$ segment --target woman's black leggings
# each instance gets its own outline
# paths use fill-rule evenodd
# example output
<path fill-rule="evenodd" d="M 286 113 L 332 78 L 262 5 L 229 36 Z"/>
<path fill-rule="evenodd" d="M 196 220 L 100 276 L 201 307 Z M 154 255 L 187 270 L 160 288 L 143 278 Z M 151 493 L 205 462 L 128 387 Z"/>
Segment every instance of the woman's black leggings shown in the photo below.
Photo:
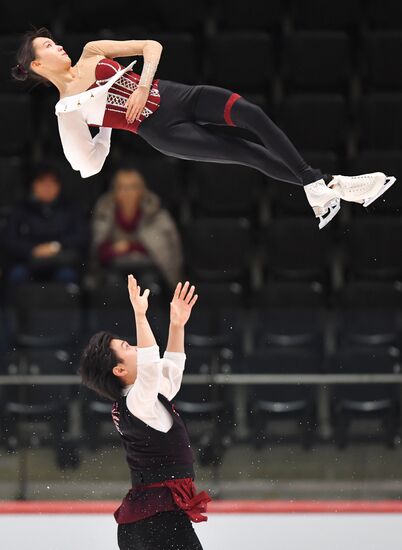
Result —
<path fill-rule="evenodd" d="M 139 125 L 138 134 L 156 149 L 167 155 L 189 160 L 222 163 L 240 164 L 254 168 L 272 178 L 300 185 L 306 185 L 323 177 L 322 172 L 309 166 L 281 129 L 277 127 L 261 107 L 228 89 L 207 85 L 188 85 L 168 80 L 159 80 L 159 88 L 161 99 L 159 108 Z M 219 126 L 236 126 L 253 132 L 261 141 L 262 145 L 234 134 L 232 138 L 229 131 L 219 133 Z M 216 125 L 212 130 L 204 124 Z"/>
<path fill-rule="evenodd" d="M 181 511 L 169 511 L 167 512 L 161 512 L 148 518 L 132 523 L 118 525 L 118 543 L 120 550 L 202 550 L 201 544 L 195 532 L 191 521 L 185 513 Z"/>

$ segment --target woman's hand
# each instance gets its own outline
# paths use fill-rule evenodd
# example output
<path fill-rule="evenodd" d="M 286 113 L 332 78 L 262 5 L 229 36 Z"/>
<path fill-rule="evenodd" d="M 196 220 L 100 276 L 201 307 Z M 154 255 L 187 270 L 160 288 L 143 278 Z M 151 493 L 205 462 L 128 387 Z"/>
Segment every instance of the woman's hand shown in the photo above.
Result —
<path fill-rule="evenodd" d="M 126 114 L 126 118 L 129 123 L 131 123 L 140 116 L 146 104 L 147 99 L 149 94 L 149 90 L 145 87 L 140 86 L 131 95 L 127 101 L 126 105 L 127 109 Z"/>
<path fill-rule="evenodd" d="M 179 326 L 184 326 L 187 322 L 191 314 L 192 308 L 198 299 L 198 295 L 194 294 L 195 286 L 193 285 L 189 288 L 190 284 L 187 280 L 183 286 L 181 282 L 178 283 L 171 303 L 170 312 L 170 321 L 172 325 Z"/>
<path fill-rule="evenodd" d="M 124 254 L 128 252 L 130 248 L 130 241 L 126 240 L 122 240 L 115 242 L 112 246 L 114 251 L 118 254 Z"/>
<path fill-rule="evenodd" d="M 133 275 L 128 275 L 128 289 L 131 303 L 133 307 L 136 316 L 141 315 L 145 315 L 148 308 L 148 297 L 150 293 L 150 289 L 146 289 L 141 296 L 141 289 Z"/>

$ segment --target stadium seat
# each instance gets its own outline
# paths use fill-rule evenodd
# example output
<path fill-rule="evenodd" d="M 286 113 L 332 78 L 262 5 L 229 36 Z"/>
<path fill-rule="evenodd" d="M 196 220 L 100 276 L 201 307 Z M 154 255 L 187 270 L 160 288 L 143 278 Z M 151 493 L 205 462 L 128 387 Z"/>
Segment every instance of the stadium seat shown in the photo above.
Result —
<path fill-rule="evenodd" d="M 344 242 L 346 254 L 346 271 L 347 277 L 357 279 L 372 279 L 395 280 L 402 276 L 402 257 L 398 252 L 402 247 L 402 220 L 398 218 L 391 218 L 379 216 L 368 219 L 357 218 L 351 222 L 349 229 L 345 234 Z"/>
<path fill-rule="evenodd" d="M 16 53 L 20 44 L 19 38 L 15 34 L 11 35 L 0 36 L 0 90 L 2 91 L 15 93 L 24 89 L 24 85 L 19 85 L 13 78 L 11 74 L 11 68 L 16 65 Z"/>
<path fill-rule="evenodd" d="M 193 35 L 188 32 L 179 33 L 175 32 L 153 32 L 152 39 L 160 42 L 163 47 L 163 52 L 159 62 L 155 78 L 167 79 L 180 82 L 187 84 L 198 84 L 201 71 L 200 63 L 196 48 L 196 43 Z M 141 74 L 142 66 L 142 60 L 139 56 L 138 62 L 133 69 L 136 73 Z"/>
<path fill-rule="evenodd" d="M 270 35 L 265 32 L 222 32 L 208 40 L 206 52 L 206 71 L 207 83 L 231 89 L 237 93 L 249 91 L 259 92 L 268 90 L 274 74 L 274 63 L 272 43 Z"/>
<path fill-rule="evenodd" d="M 91 451 L 96 451 L 100 446 L 107 445 L 115 445 L 118 441 L 119 436 L 117 431 L 113 426 L 111 413 L 112 407 L 112 401 L 102 397 L 92 390 L 84 386 L 80 386 L 79 394 L 80 412 L 82 420 L 82 436 L 81 447 L 87 448 Z"/>
<path fill-rule="evenodd" d="M 203 307 L 203 305 L 214 308 L 231 307 L 245 307 L 247 302 L 247 296 L 244 287 L 240 284 L 236 282 L 202 282 L 193 281 L 196 287 L 196 291 L 199 296 L 199 302 L 197 302 L 198 307 Z"/>
<path fill-rule="evenodd" d="M 164 29 L 168 29 L 176 32 L 183 31 L 197 33 L 202 33 L 207 15 L 207 12 L 203 3 L 188 3 L 181 0 L 173 0 L 167 3 L 163 0 L 156 0 L 152 6 L 159 24 Z"/>
<path fill-rule="evenodd" d="M 261 449 L 267 443 L 269 431 L 266 424 L 280 419 L 291 418 L 297 421 L 302 433 L 302 443 L 305 448 L 311 448 L 317 423 L 316 418 L 316 406 L 315 387 L 307 384 L 263 384 L 249 386 L 249 406 L 250 414 L 249 419 L 254 447 Z M 297 375 L 318 373 L 320 369 L 320 358 L 317 354 L 301 349 L 283 349 L 261 350 L 245 357 L 243 371 L 252 374 L 290 374 Z M 279 439 L 284 440 L 283 435 Z"/>
<path fill-rule="evenodd" d="M 265 287 L 253 296 L 252 301 L 251 326 L 253 343 L 252 347 L 256 350 L 278 346 L 282 347 L 306 347 L 320 351 L 323 351 L 326 316 L 325 315 L 325 294 L 323 285 L 318 283 L 268 282 Z"/>
<path fill-rule="evenodd" d="M 96 6 L 96 10 L 90 9 L 89 5 L 84 4 L 79 0 L 71 0 L 68 9 L 63 9 L 62 16 L 62 27 L 65 32 L 90 32 L 95 33 L 101 31 L 104 33 L 104 38 L 110 39 L 110 34 L 114 34 L 118 30 L 129 26 L 129 22 L 133 31 L 138 27 L 144 31 L 144 25 L 140 23 L 146 20 L 148 12 L 148 18 L 152 17 L 143 4 L 137 4 L 135 17 L 126 17 L 133 5 L 127 0 L 121 0 L 119 6 L 119 10 L 111 10 L 110 2 L 107 0 L 98 0 Z M 128 38 L 139 36 L 136 32 L 126 37 Z"/>
<path fill-rule="evenodd" d="M 194 311 L 186 329 L 186 343 L 193 348 L 206 348 L 218 350 L 223 348 L 233 350 L 241 350 L 243 346 L 244 332 L 246 327 L 244 309 L 235 305 L 225 305 L 216 304 L 209 300 L 208 296 L 200 297 L 198 306 Z"/>
<path fill-rule="evenodd" d="M 30 144 L 32 137 L 33 124 L 31 98 L 28 94 L 8 94 L 4 93 L 0 95 L 0 131 L 2 136 L 7 136 L 7 139 L 2 140 L 0 146 L 0 155 L 26 154 L 28 145 Z"/>
<path fill-rule="evenodd" d="M 331 400 L 332 420 L 335 442 L 339 448 L 345 448 L 350 440 L 350 426 L 354 420 L 371 418 L 382 420 L 382 428 L 381 435 L 388 446 L 393 447 L 399 429 L 400 419 L 400 388 L 398 384 L 338 384 L 331 387 Z M 330 372 L 341 374 L 399 374 L 401 370 L 399 353 L 395 354 L 393 348 L 363 348 L 347 349 L 339 350 L 331 359 Z"/>
<path fill-rule="evenodd" d="M 9 449 L 23 449 L 29 446 L 41 444 L 48 444 L 59 454 L 59 447 L 63 439 L 69 430 L 68 402 L 72 394 L 72 387 L 68 385 L 46 384 L 22 384 L 14 385 L 10 384 L 1 407 L 1 412 L 4 434 L 8 434 L 6 444 Z M 62 350 L 39 350 L 27 349 L 12 357 L 6 357 L 6 367 L 8 375 L 63 375 L 74 374 L 71 370 L 68 353 Z M 28 442 L 20 429 L 22 422 L 32 422 L 45 422 L 47 426 L 47 431 L 41 434 L 34 429 Z"/>
<path fill-rule="evenodd" d="M 400 340 L 401 336 L 400 327 L 402 300 L 402 284 L 395 282 L 349 281 L 336 296 L 336 323 L 339 345 L 345 346 L 350 345 L 392 345 L 396 347 L 400 346 Z"/>
<path fill-rule="evenodd" d="M 37 28 L 44 26 L 50 29 L 54 28 L 60 13 L 60 7 L 51 0 L 42 0 L 39 10 L 37 5 L 25 3 L 23 5 L 10 2 L 7 6 L 7 17 L 1 18 L 0 25 L 0 34 L 18 33 L 20 35 L 30 29 L 34 24 Z"/>
<path fill-rule="evenodd" d="M 24 198 L 25 193 L 24 184 L 24 177 L 23 175 L 25 166 L 19 156 L 15 155 L 16 156 L 4 157 L 0 157 L 0 209 L 1 215 L 9 213 L 12 206 L 18 201 Z"/>
<path fill-rule="evenodd" d="M 350 81 L 352 73 L 352 52 L 349 38 L 346 33 L 333 31 L 299 31 L 286 38 L 284 46 L 282 71 L 282 75 L 286 92 L 304 91 L 317 92 L 340 92 L 344 94 L 349 93 Z"/>
<path fill-rule="evenodd" d="M 367 20 L 370 27 L 374 29 L 402 29 L 402 7 L 400 3 L 393 0 L 369 0 L 367 3 Z"/>
<path fill-rule="evenodd" d="M 365 55 L 364 55 L 361 69 L 364 87 L 368 92 L 383 91 L 390 92 L 402 90 L 402 77 L 399 71 L 395 70 L 395 59 L 401 58 L 402 54 L 402 31 L 376 31 L 367 35 L 365 42 Z"/>
<path fill-rule="evenodd" d="M 238 2 L 234 2 L 230 0 L 217 0 L 215 3 L 214 17 L 216 21 L 218 29 L 227 30 L 270 30 L 275 31 L 280 30 L 285 12 L 284 6 L 282 0 L 271 0 L 267 3 L 261 2 L 254 2 L 250 4 Z"/>
<path fill-rule="evenodd" d="M 121 283 L 117 284 L 101 284 L 89 292 L 88 315 L 86 333 L 88 338 L 94 333 L 103 330 L 108 331 L 123 339 L 128 339 L 129 342 L 135 342 L 136 336 L 135 325 L 133 311 L 129 298 L 126 281 L 122 279 Z M 150 301 L 149 312 L 148 316 L 151 324 L 158 335 L 163 327 L 164 315 L 161 319 L 164 310 L 160 308 L 162 297 L 153 292 Z M 138 277 L 139 284 L 141 285 L 141 278 Z"/>
<path fill-rule="evenodd" d="M 200 384 L 191 384 L 183 383 L 174 400 L 175 409 L 184 417 L 192 438 L 196 443 L 198 459 L 203 466 L 212 464 L 217 467 L 221 464 L 225 448 L 225 440 L 228 436 L 231 428 L 229 420 L 229 404 L 225 401 L 223 388 L 209 382 Z M 191 347 L 186 361 L 185 374 L 209 374 L 216 372 L 217 364 L 216 353 L 206 349 L 195 349 Z"/>
<path fill-rule="evenodd" d="M 296 0 L 291 3 L 292 7 L 291 14 L 292 23 L 295 28 L 318 29 L 332 29 L 355 30 L 359 27 L 361 19 L 361 12 L 359 0 L 341 0 L 334 3 L 328 1 L 324 6 L 321 0 L 303 0 L 303 3 Z"/>
<path fill-rule="evenodd" d="M 236 165 L 224 165 L 212 163 L 193 163 L 188 179 L 190 183 L 189 192 L 192 209 L 195 216 L 240 216 L 249 217 L 250 221 L 257 221 L 260 217 L 259 212 L 261 205 L 262 192 L 264 179 L 262 174 L 248 167 Z"/>
<path fill-rule="evenodd" d="M 345 99 L 339 94 L 300 94 L 289 95 L 282 102 L 280 109 L 279 125 L 300 150 L 307 151 L 333 151 L 340 154 L 344 152 L 348 128 Z"/>
<path fill-rule="evenodd" d="M 316 220 L 311 217 L 307 219 L 296 217 L 291 217 L 273 221 L 265 228 L 262 236 L 263 258 L 266 273 L 268 277 L 272 277 L 278 280 L 316 280 L 327 283 L 330 279 L 331 241 L 329 232 L 319 231 Z"/>
<path fill-rule="evenodd" d="M 185 251 L 185 256 L 189 273 L 193 279 L 208 281 L 230 281 L 247 282 L 250 274 L 251 244 L 250 225 L 247 219 L 243 218 L 233 219 L 204 219 L 200 218 L 189 223 L 186 227 L 184 235 Z"/>
<path fill-rule="evenodd" d="M 375 93 L 366 95 L 362 100 L 358 123 L 359 149 L 364 150 L 378 149 L 383 150 L 400 150 L 402 146 L 402 138 L 400 130 L 402 123 L 402 92 L 398 93 Z"/>
<path fill-rule="evenodd" d="M 82 325 L 81 294 L 80 288 L 74 284 L 70 284 L 47 282 L 49 283 L 24 283 L 17 286 L 10 299 L 15 299 L 16 315 L 16 326 L 14 332 L 14 340 L 19 346 L 44 348 L 77 345 L 80 341 Z"/>

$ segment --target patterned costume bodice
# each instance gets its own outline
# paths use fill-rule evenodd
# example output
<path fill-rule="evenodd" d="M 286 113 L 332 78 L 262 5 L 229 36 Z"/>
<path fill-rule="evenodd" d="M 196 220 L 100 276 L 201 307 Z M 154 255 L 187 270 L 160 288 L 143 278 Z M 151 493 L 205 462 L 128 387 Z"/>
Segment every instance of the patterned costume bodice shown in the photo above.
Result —
<path fill-rule="evenodd" d="M 146 103 L 142 112 L 139 116 L 139 120 L 135 120 L 130 124 L 126 119 L 126 110 L 125 103 L 133 92 L 137 89 L 140 78 L 139 74 L 130 70 L 125 73 L 109 88 L 107 98 L 106 106 L 102 126 L 117 129 L 121 129 L 136 133 L 138 128 L 142 121 L 158 109 L 160 102 L 160 96 L 158 87 L 159 79 L 154 79 L 152 83 Z M 88 90 L 104 84 L 109 79 L 124 67 L 116 61 L 108 58 L 103 58 L 98 63 L 95 70 L 96 81 Z"/>

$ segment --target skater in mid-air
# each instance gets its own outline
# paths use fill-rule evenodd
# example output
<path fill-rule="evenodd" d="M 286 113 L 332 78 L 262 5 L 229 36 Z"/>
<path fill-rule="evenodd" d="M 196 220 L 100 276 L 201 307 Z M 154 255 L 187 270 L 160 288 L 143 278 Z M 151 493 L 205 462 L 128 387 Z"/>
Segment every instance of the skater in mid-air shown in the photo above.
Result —
<path fill-rule="evenodd" d="M 163 45 L 153 40 L 102 40 L 87 42 L 75 66 L 61 45 L 57 44 L 46 27 L 25 33 L 17 57 L 18 64 L 12 69 L 13 76 L 20 80 L 30 79 L 56 86 L 61 96 L 55 107 L 63 150 L 73 169 L 80 171 L 82 177 L 90 177 L 100 171 L 109 152 L 112 129 L 126 130 L 139 135 L 153 147 L 166 155 L 196 161 L 239 164 L 254 168 L 271 178 L 302 186 L 322 229 L 340 210 L 341 199 L 368 206 L 384 193 L 396 180 L 381 172 L 352 176 L 326 174 L 308 165 L 282 130 L 278 128 L 261 107 L 229 89 L 210 85 L 189 85 L 173 81 L 154 78 L 162 52 Z M 261 140 L 262 145 L 234 134 L 219 132 L 219 126 L 244 128 L 254 133 Z M 131 70 L 136 60 L 124 68 L 114 57 L 144 56 L 143 70 L 140 75 Z M 87 126 L 99 126 L 99 132 L 93 139 Z M 214 131 L 206 127 L 206 123 L 214 125 Z"/>
<path fill-rule="evenodd" d="M 178 283 L 170 307 L 170 323 L 167 347 L 162 359 L 159 354 L 159 348 L 147 319 L 149 289 L 142 293 L 135 279 L 131 274 L 128 278 L 128 288 L 135 319 L 137 341 L 135 346 L 107 332 L 98 332 L 91 339 L 83 352 L 79 371 L 82 378 L 82 383 L 113 402 L 111 410 L 113 422 L 121 437 L 130 471 L 132 486 L 114 514 L 118 527 L 118 548 L 125 550 L 203 550 L 191 522 L 204 522 L 208 518 L 203 514 L 211 498 L 205 491 L 197 493 L 194 483 L 193 453 L 185 424 L 171 401 L 180 389 L 186 358 L 184 347 L 184 328 L 198 297 L 194 285 Z"/>

